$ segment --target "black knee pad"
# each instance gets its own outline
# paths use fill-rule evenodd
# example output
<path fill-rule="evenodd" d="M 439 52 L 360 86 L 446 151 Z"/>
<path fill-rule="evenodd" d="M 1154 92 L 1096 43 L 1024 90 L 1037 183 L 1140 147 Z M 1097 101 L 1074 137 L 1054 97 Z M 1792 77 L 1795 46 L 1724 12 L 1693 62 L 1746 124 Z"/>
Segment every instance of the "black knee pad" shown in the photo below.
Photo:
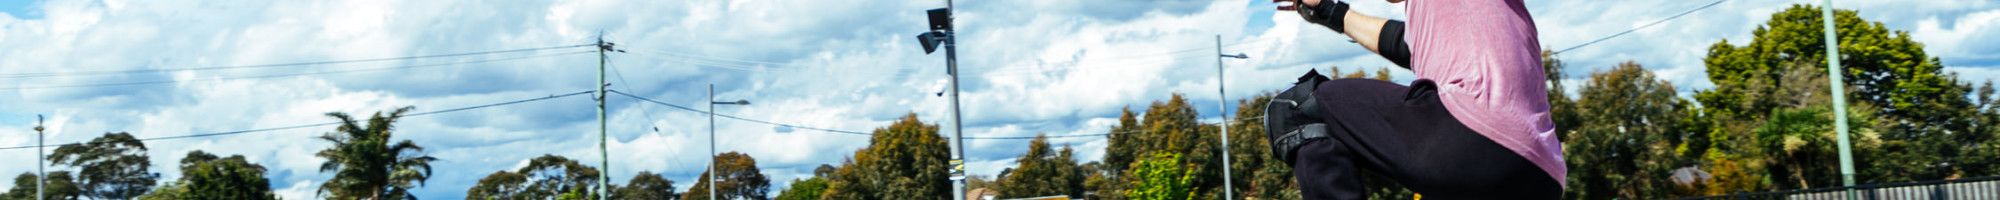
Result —
<path fill-rule="evenodd" d="M 1299 78 L 1292 87 L 1279 93 L 1267 104 L 1264 121 L 1266 134 L 1272 148 L 1273 155 L 1289 165 L 1294 164 L 1295 159 L 1293 153 L 1299 146 L 1311 140 L 1327 137 L 1326 112 L 1313 95 L 1318 85 L 1329 80 L 1329 78 L 1312 70 Z"/>

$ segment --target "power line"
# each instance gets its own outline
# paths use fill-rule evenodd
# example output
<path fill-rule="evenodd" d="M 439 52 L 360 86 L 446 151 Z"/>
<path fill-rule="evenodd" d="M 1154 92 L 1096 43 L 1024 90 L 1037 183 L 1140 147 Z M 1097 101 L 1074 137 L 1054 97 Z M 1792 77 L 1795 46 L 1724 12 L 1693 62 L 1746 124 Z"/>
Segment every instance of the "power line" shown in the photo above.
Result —
<path fill-rule="evenodd" d="M 1173 57 L 1177 54 L 1188 54 L 1188 52 L 1200 52 L 1200 50 L 1214 50 L 1214 46 L 1200 46 L 1200 48 L 1182 48 L 1168 52 L 1156 52 L 1156 54 L 1124 54 L 1124 56 L 1110 56 L 1110 58 L 1097 58 L 1107 64 L 1096 64 L 1096 66 L 1108 66 L 1108 68 L 1128 68 L 1128 66 L 1146 66 L 1146 64 L 1166 64 L 1166 62 L 1175 62 Z M 1044 72 L 1062 72 L 1062 70 L 1092 70 L 1092 68 L 1081 68 L 1077 66 L 1078 62 L 1086 62 L 1086 60 L 1066 60 L 1066 62 L 1052 62 L 1052 64 L 1036 64 L 1036 66 L 1058 66 L 1058 68 L 994 68 L 994 70 L 984 70 L 987 76 L 1022 76 L 1022 74 L 1044 74 Z M 1236 44 L 1224 44 L 1224 48 L 1230 48 L 1244 44 L 1260 44 L 1260 42 L 1271 42 L 1277 38 L 1259 38 L 1248 42 L 1236 42 Z M 1060 66 L 1070 66 L 1070 68 L 1060 68 Z"/>
<path fill-rule="evenodd" d="M 1671 20 L 1693 13 L 1697 11 L 1709 8 L 1728 0 L 1719 0 L 1691 10 L 1686 11 L 1664 19 L 1652 22 L 1642 26 L 1626 30 L 1615 34 L 1600 38 L 1581 44 L 1553 52 L 1555 54 L 1561 54 L 1568 51 L 1587 46 L 1606 40 L 1617 37 L 1634 32 L 1637 30 L 1646 28 Z"/>
<path fill-rule="evenodd" d="M 158 84 L 211 81 L 237 80 L 248 79 L 259 79 L 302 76 L 332 74 L 378 71 L 423 68 L 442 66 L 482 63 L 552 57 L 581 54 L 595 52 L 595 50 L 539 55 L 532 56 L 481 60 L 412 65 L 344 70 L 294 73 L 273 74 L 250 76 L 227 77 L 211 79 L 173 80 L 164 80 L 106 83 L 77 84 L 67 85 L 21 86 L 4 88 L 0 88 L 0 91 L 17 90 L 96 87 L 124 86 Z"/>
<path fill-rule="evenodd" d="M 667 61 L 683 61 L 698 67 L 709 67 L 748 72 L 764 72 L 777 70 L 790 71 L 802 70 L 806 67 L 811 67 L 811 65 L 789 64 L 785 63 L 762 61 L 755 61 L 678 53 L 657 50 L 633 49 L 634 52 L 650 55 L 642 57 Z M 895 70 L 891 72 L 859 72 L 865 74 L 898 77 L 913 72 L 922 66 L 870 66 L 871 69 L 887 68 Z M 669 60 L 673 58 L 680 58 L 680 60 Z"/>
<path fill-rule="evenodd" d="M 145 141 L 166 140 L 218 136 L 295 129 L 334 125 L 339 124 L 343 122 L 327 122 L 325 123 L 319 123 L 267 128 L 219 132 L 191 134 L 174 136 L 143 138 L 138 140 Z M 434 111 L 422 112 L 402 115 L 406 117 L 430 115 L 480 109 L 492 107 L 546 100 L 592 93 L 593 91 L 578 92 L 556 95 L 497 103 L 454 108 Z M 38 146 L 29 145 L 31 146 L 21 146 L 0 148 L 0 150 L 5 150 L 34 148 Z M 70 142 L 70 143 L 47 145 L 41 146 L 58 146 L 72 144 L 81 144 L 81 142 Z"/>
<path fill-rule="evenodd" d="M 756 122 L 756 124 L 770 124 L 770 126 L 786 126 L 786 128 L 800 128 L 800 130 L 820 130 L 820 132 L 834 132 L 834 134 L 856 134 L 856 136 L 873 136 L 867 132 L 854 132 L 854 130 L 832 130 L 832 128 L 814 128 L 814 126 L 798 126 L 798 124 L 782 124 L 782 122 L 768 122 L 768 120 L 754 120 L 754 118 L 742 118 L 742 116 L 728 116 L 728 114 L 715 114 L 721 118 L 732 118 L 732 120 L 744 120 L 744 122 Z M 670 108 L 678 108 L 699 114 L 709 114 L 704 110 L 695 110 L 679 104 L 670 104 L 670 102 L 660 102 L 660 100 L 652 100 L 652 98 L 643 98 L 634 94 L 627 94 L 618 90 L 609 90 L 614 94 L 628 98 L 634 98 L 662 106 L 670 106 Z M 1044 134 L 1044 138 L 1086 138 L 1086 136 L 1112 136 L 1112 134 L 1140 134 L 1140 132 L 1150 132 L 1150 130 L 1126 130 L 1126 132 L 1104 132 L 1104 134 Z M 970 140 L 1032 140 L 1033 136 L 965 136 Z M 1240 120 L 1258 120 L 1258 118 L 1264 118 L 1264 116 L 1254 116 L 1254 118 L 1240 118 Z"/>
<path fill-rule="evenodd" d="M 446 54 L 364 59 L 324 61 L 289 63 L 225 66 L 197 67 L 187 68 L 159 69 L 116 70 L 102 71 L 62 72 L 47 72 L 0 74 L 0 79 L 44 77 L 65 76 L 79 76 L 148 73 L 182 71 L 197 71 L 216 70 L 300 66 L 329 65 L 338 64 L 420 59 L 433 58 L 466 56 L 535 51 L 591 46 L 595 44 L 583 44 L 581 45 L 572 45 L 517 49 L 473 52 Z"/>
<path fill-rule="evenodd" d="M 802 129 L 856 135 L 871 135 L 873 134 L 862 132 L 830 129 L 779 123 L 761 120 L 745 118 L 730 115 L 714 114 L 715 116 L 756 123 Z M 712 113 L 687 107 L 660 101 L 614 90 L 608 92 L 644 101 L 684 110 L 695 112 L 701 114 L 712 114 Z"/>

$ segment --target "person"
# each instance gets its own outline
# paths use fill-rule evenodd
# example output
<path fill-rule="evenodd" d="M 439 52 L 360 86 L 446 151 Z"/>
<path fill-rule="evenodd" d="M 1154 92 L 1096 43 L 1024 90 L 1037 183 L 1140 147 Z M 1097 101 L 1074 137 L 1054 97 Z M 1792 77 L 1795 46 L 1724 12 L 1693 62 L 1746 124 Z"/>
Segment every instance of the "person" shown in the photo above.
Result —
<path fill-rule="evenodd" d="M 1536 29 L 1521 0 L 1387 0 L 1391 3 L 1405 3 L 1409 23 L 1351 12 L 1346 3 L 1335 0 L 1273 0 L 1281 2 L 1279 9 L 1297 11 L 1305 20 L 1343 34 L 1354 42 L 1415 73 L 1417 79 L 1406 86 L 1372 79 L 1331 79 L 1310 70 L 1290 88 L 1279 93 L 1266 109 L 1266 130 L 1276 156 L 1291 166 L 1305 199 L 1363 199 L 1368 191 L 1360 184 L 1361 173 L 1378 173 L 1430 199 L 1559 199 L 1565 186 L 1566 169 L 1551 121 Z"/>

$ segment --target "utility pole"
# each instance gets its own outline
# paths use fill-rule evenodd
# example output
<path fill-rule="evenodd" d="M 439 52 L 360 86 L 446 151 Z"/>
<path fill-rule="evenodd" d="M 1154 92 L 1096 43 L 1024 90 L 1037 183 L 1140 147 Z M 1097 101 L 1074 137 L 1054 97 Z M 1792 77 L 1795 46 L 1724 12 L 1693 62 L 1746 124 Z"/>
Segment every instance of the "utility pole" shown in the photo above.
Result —
<path fill-rule="evenodd" d="M 926 10 L 929 23 L 926 32 L 919 34 L 918 38 L 926 54 L 934 52 L 937 46 L 943 46 L 946 52 L 947 60 L 947 73 L 950 77 L 952 117 L 954 133 L 953 140 L 948 144 L 951 154 L 949 162 L 949 179 L 952 183 L 952 199 L 961 200 L 965 198 L 964 154 L 962 118 L 960 106 L 958 72 L 957 74 L 955 48 L 956 34 L 952 25 L 951 8 L 953 10 L 951 0 L 946 0 L 947 8 Z"/>
<path fill-rule="evenodd" d="M 708 100 L 710 101 L 708 111 L 709 117 L 710 141 L 711 163 L 709 164 L 708 191 L 709 200 L 713 200 L 717 199 L 716 189 L 719 185 L 719 172 L 716 165 L 718 162 L 715 141 L 715 125 L 714 121 L 715 111 L 713 84 L 709 84 L 707 88 Z"/>
<path fill-rule="evenodd" d="M 953 185 L 953 199 L 957 200 L 961 200 L 965 199 L 964 156 L 965 151 L 960 101 L 959 76 L 955 53 L 956 33 L 954 29 L 949 29 L 945 32 L 947 36 L 945 40 L 944 47 L 946 52 L 948 72 L 951 80 L 951 94 L 954 135 L 953 148 L 954 153 L 951 160 L 957 169 L 951 170 L 957 172 L 951 176 Z M 953 8 L 951 0 L 946 0 L 947 4 L 946 11 L 951 11 Z"/>
<path fill-rule="evenodd" d="M 44 141 L 45 136 L 43 124 L 44 120 L 42 115 L 37 115 L 37 125 L 33 128 L 37 133 L 37 155 L 36 159 L 38 164 L 37 167 L 37 173 L 36 190 L 37 200 L 43 200 L 47 197 L 44 192 L 46 185 L 46 173 L 44 168 L 45 164 L 45 155 L 43 155 L 45 146 Z"/>
<path fill-rule="evenodd" d="M 1855 193 L 1853 189 L 1854 183 L 1854 172 L 1846 110 L 1846 97 L 1843 84 L 1843 77 L 1840 60 L 1832 0 L 1823 0 L 1822 14 L 1828 74 L 1834 113 L 1834 118 L 1837 135 L 1837 143 L 1841 177 L 1843 185 L 1846 189 L 1845 195 L 1847 199 L 1856 199 Z"/>
<path fill-rule="evenodd" d="M 607 95 L 606 88 L 608 85 L 605 74 L 607 58 L 606 51 L 612 49 L 611 45 L 602 39 L 603 34 L 601 31 L 596 40 L 600 60 L 598 81 L 596 95 L 597 104 L 596 106 L 600 132 L 600 154 L 601 158 L 600 169 L 603 169 L 599 175 L 600 184 L 598 196 L 600 200 L 605 199 L 609 194 L 609 179 L 608 175 L 611 171 L 608 164 L 608 139 L 605 103 Z"/>
<path fill-rule="evenodd" d="M 711 162 L 709 165 L 709 173 L 708 196 L 710 200 L 714 200 L 719 196 L 716 192 L 716 188 L 718 187 L 721 180 L 717 165 L 718 161 L 717 157 L 715 141 L 715 132 L 716 128 L 714 118 L 716 114 L 715 105 L 749 105 L 750 103 L 746 100 L 740 100 L 729 102 L 722 102 L 714 101 L 714 91 L 713 84 L 708 84 L 708 95 L 709 107 L 707 112 L 709 117 L 709 134 L 711 158 Z"/>
<path fill-rule="evenodd" d="M 1231 164 L 1229 150 L 1229 134 L 1230 122 L 1228 104 L 1229 99 L 1226 96 L 1224 73 L 1223 58 L 1228 58 L 1247 59 L 1248 55 L 1241 53 L 1234 55 L 1222 54 L 1221 35 L 1216 35 L 1217 68 L 1218 92 L 1220 100 L 1218 106 L 1222 117 L 1221 138 L 1222 146 L 1221 144 L 1223 162 L 1224 188 L 1225 194 L 1224 199 L 1233 199 L 1233 187 L 1230 169 Z"/>

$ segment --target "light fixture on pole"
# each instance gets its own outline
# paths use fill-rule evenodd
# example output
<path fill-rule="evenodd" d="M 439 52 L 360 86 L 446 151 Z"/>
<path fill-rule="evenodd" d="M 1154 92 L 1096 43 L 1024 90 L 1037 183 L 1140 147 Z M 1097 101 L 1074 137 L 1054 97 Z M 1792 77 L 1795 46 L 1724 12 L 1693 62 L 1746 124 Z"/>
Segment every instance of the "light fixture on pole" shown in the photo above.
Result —
<path fill-rule="evenodd" d="M 722 102 L 714 101 L 714 91 L 713 84 L 708 84 L 708 95 L 709 107 L 708 112 L 709 118 L 709 122 L 711 161 L 709 165 L 709 173 L 708 196 L 710 200 L 715 200 L 720 195 L 715 192 L 721 180 L 717 165 L 715 138 L 715 105 L 748 105 L 751 103 L 746 100 L 740 100 L 729 102 Z"/>
<path fill-rule="evenodd" d="M 951 1 L 946 0 L 947 8 L 931 9 L 926 11 L 929 23 L 927 31 L 918 35 L 921 44 L 927 54 L 934 52 L 941 45 L 945 50 L 947 61 L 947 73 L 950 77 L 950 86 L 953 127 L 953 139 L 949 144 L 951 151 L 951 157 L 949 161 L 949 179 L 952 183 L 952 199 L 959 200 L 964 200 L 964 155 L 962 118 L 959 102 L 958 76 L 956 64 L 955 47 L 955 32 L 953 28 L 951 13 Z"/>
<path fill-rule="evenodd" d="M 1224 73 L 1223 58 L 1249 59 L 1248 55 L 1240 52 L 1235 55 L 1222 54 L 1221 36 L 1217 35 L 1216 40 L 1217 64 L 1217 68 L 1218 92 L 1220 100 L 1218 113 L 1222 115 L 1221 139 L 1222 145 L 1221 145 L 1224 170 L 1223 169 L 1224 181 L 1224 199 L 1232 199 L 1233 195 L 1233 185 L 1231 173 L 1229 168 L 1230 164 L 1229 143 L 1229 136 L 1228 132 L 1230 119 L 1228 117 L 1228 104 L 1229 100 L 1226 96 Z"/>

